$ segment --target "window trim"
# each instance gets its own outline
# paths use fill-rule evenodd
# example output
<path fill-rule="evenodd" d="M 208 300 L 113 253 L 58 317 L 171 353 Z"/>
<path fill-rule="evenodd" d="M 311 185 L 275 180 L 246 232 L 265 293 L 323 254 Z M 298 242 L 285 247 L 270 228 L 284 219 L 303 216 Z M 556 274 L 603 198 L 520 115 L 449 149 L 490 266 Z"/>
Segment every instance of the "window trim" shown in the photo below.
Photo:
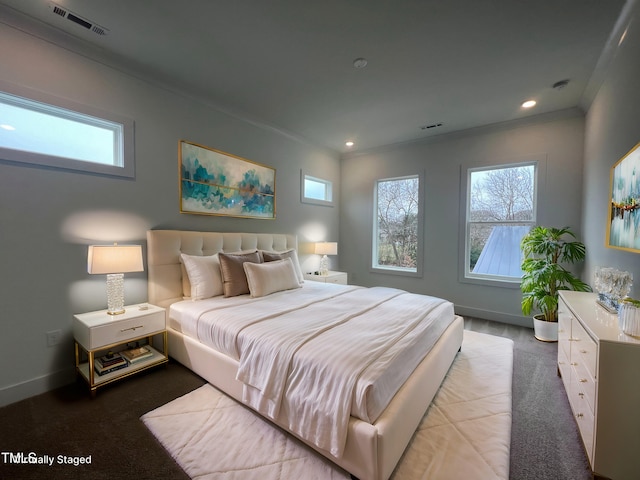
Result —
<path fill-rule="evenodd" d="M 335 206 L 334 195 L 333 182 L 329 180 L 313 175 L 307 173 L 303 170 L 301 170 L 301 175 L 300 179 L 301 183 L 301 202 L 309 204 L 332 207 Z M 330 198 L 329 200 L 325 200 L 308 197 L 304 194 L 306 193 L 305 182 L 308 179 L 325 185 L 325 191 L 329 193 Z"/>
<path fill-rule="evenodd" d="M 95 118 L 97 125 L 102 121 L 119 124 L 121 131 L 120 138 L 116 140 L 121 153 L 122 166 L 97 163 L 35 152 L 13 149 L 0 146 L 0 161 L 5 161 L 73 171 L 128 178 L 135 178 L 134 127 L 134 121 L 126 117 L 107 112 L 100 109 L 25 87 L 0 81 L 0 92 L 12 97 L 17 97 L 18 103 L 20 99 L 43 104 L 40 111 L 49 113 L 53 110 L 60 109 L 64 110 L 54 114 L 61 118 L 68 118 L 76 120 L 74 113 Z"/>
<path fill-rule="evenodd" d="M 483 275 L 467 276 L 467 270 L 468 246 L 467 242 L 469 225 L 468 219 L 469 199 L 469 183 L 471 172 L 481 170 L 489 170 L 530 165 L 534 165 L 534 220 L 530 222 L 534 225 L 540 223 L 540 204 L 539 199 L 543 197 L 546 176 L 547 154 L 534 154 L 520 157 L 513 157 L 495 161 L 478 163 L 470 162 L 460 165 L 460 192 L 459 253 L 458 278 L 459 282 L 489 286 L 496 286 L 506 288 L 519 288 L 521 281 L 508 277 Z M 526 222 L 513 222 L 517 224 Z M 508 222 L 496 222 L 502 224 Z"/>
<path fill-rule="evenodd" d="M 411 174 L 394 177 L 375 179 L 373 183 L 373 214 L 372 219 L 370 259 L 369 271 L 373 273 L 377 273 L 418 278 L 422 278 L 423 274 L 424 254 L 424 208 L 425 186 L 425 177 L 424 170 L 416 174 Z M 376 264 L 377 254 L 377 236 L 378 213 L 377 209 L 378 201 L 377 195 L 378 189 L 378 183 L 384 181 L 409 179 L 410 178 L 418 178 L 418 223 L 417 230 L 418 236 L 417 247 L 416 270 L 406 268 L 389 266 L 380 266 Z"/>

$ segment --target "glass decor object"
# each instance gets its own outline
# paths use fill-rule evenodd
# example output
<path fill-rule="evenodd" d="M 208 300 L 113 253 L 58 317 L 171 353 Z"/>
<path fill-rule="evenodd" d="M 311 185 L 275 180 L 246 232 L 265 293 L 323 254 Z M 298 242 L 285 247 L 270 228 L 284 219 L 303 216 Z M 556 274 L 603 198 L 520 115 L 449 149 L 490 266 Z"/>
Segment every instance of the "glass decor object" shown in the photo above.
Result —
<path fill-rule="evenodd" d="M 318 255 L 322 255 L 320 262 L 319 270 L 320 274 L 326 276 L 329 270 L 328 267 L 328 255 L 337 255 L 337 242 L 319 242 L 315 244 L 315 248 L 314 253 Z"/>
<path fill-rule="evenodd" d="M 143 271 L 142 249 L 140 245 L 115 245 L 103 246 L 99 245 L 89 246 L 87 268 L 89 274 L 107 274 L 107 298 L 108 306 L 107 313 L 110 315 L 117 315 L 125 312 L 124 303 L 124 273 Z"/>
<path fill-rule="evenodd" d="M 640 337 L 640 301 L 626 298 L 620 304 L 618 313 L 619 327 L 625 334 L 636 337 Z"/>
<path fill-rule="evenodd" d="M 594 274 L 594 289 L 598 294 L 598 298 L 597 303 L 611 313 L 617 313 L 619 309 L 622 299 L 628 295 L 631 289 L 633 278 L 631 272 L 622 271 L 609 267 L 596 267 Z"/>

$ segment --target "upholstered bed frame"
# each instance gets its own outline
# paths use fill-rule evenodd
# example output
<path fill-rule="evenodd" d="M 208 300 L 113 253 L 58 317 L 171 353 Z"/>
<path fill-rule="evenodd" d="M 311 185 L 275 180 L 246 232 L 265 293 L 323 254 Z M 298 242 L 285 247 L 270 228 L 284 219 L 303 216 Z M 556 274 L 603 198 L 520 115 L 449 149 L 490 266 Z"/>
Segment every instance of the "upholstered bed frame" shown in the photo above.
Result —
<path fill-rule="evenodd" d="M 462 343 L 463 323 L 459 316 L 455 320 L 401 388 L 377 421 L 372 424 L 351 417 L 347 442 L 343 456 L 337 459 L 326 452 L 319 452 L 356 477 L 365 480 L 385 480 L 389 478 L 439 387 Z M 147 232 L 148 276 L 148 302 L 168 309 L 173 302 L 183 300 L 183 272 L 180 260 L 180 253 L 194 255 L 212 255 L 218 252 L 231 252 L 255 249 L 281 251 L 297 247 L 296 236 L 283 234 L 225 233 L 166 230 L 152 230 Z M 168 317 L 169 333 L 169 355 L 238 401 L 242 402 L 242 383 L 236 380 L 237 362 L 226 356 L 171 328 L 171 321 Z"/>

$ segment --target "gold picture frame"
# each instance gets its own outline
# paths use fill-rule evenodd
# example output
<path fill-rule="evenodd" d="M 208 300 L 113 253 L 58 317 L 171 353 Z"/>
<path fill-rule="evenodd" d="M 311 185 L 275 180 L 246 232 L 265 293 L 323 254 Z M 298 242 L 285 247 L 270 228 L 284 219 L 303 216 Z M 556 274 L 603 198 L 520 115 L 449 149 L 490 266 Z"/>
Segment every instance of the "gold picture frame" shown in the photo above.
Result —
<path fill-rule="evenodd" d="M 610 179 L 609 214 L 606 236 L 606 243 L 608 247 L 635 252 L 640 252 L 640 143 L 638 143 L 611 168 Z"/>
<path fill-rule="evenodd" d="M 229 216 L 243 218 L 274 219 L 276 214 L 275 169 L 234 155 L 195 143 L 181 140 L 179 146 L 180 213 Z"/>

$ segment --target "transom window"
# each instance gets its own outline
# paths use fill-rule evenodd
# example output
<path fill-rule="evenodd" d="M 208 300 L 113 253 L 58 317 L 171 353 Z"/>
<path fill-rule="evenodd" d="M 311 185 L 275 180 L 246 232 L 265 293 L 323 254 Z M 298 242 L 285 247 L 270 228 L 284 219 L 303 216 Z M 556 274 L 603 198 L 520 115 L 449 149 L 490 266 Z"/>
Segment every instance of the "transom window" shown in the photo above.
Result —
<path fill-rule="evenodd" d="M 134 177 L 133 152 L 133 121 L 91 108 L 34 92 L 32 95 L 42 98 L 46 97 L 46 102 L 0 91 L 0 159 L 18 162 L 121 176 Z"/>
<path fill-rule="evenodd" d="M 422 214 L 421 210 L 422 196 L 420 175 L 377 180 L 375 186 L 375 212 L 372 257 L 372 269 L 387 271 L 395 273 L 420 274 L 422 261 L 421 254 L 421 244 Z"/>
<path fill-rule="evenodd" d="M 482 168 L 471 168 L 467 170 L 467 197 L 465 249 L 465 277 L 515 283 L 520 281 L 522 274 L 520 267 L 521 261 L 520 242 L 522 238 L 536 223 L 536 162 Z"/>
<path fill-rule="evenodd" d="M 311 203 L 321 205 L 333 205 L 333 184 L 331 181 L 305 174 L 304 172 L 301 172 L 301 201 L 305 203 Z"/>

